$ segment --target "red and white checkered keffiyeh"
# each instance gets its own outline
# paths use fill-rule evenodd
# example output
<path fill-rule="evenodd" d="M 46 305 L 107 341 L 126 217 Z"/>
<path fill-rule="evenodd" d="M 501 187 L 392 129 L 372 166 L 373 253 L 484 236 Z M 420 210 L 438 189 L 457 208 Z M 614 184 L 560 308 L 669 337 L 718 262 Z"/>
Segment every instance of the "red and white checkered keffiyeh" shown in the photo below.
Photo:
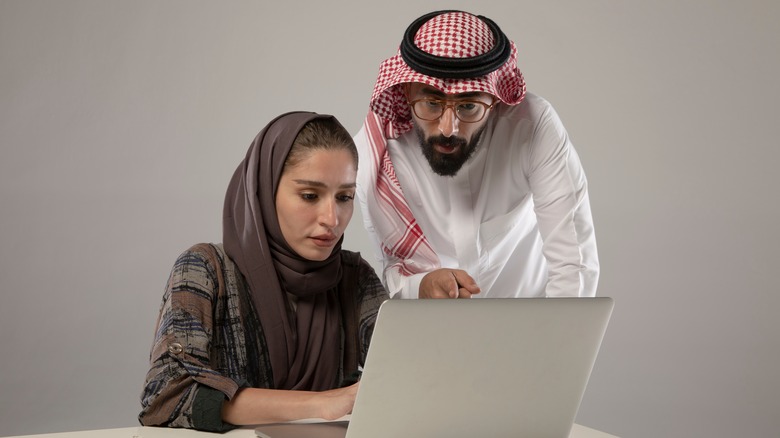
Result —
<path fill-rule="evenodd" d="M 369 209 L 374 226 L 385 253 L 398 259 L 397 269 L 405 276 L 432 270 L 440 266 L 438 257 L 430 246 L 414 217 L 405 199 L 387 151 L 387 139 L 395 138 L 413 129 L 413 123 L 409 106 L 401 84 L 414 82 L 426 84 L 448 94 L 472 92 L 484 92 L 495 96 L 507 105 L 519 104 L 524 98 L 526 89 L 523 77 L 517 66 L 517 50 L 511 41 L 511 53 L 507 61 L 496 70 L 483 76 L 464 79 L 445 79 L 429 76 L 413 70 L 403 59 L 400 52 L 381 63 L 378 76 L 371 99 L 369 113 L 364 123 L 371 153 L 370 172 L 376 176 L 374 186 L 367 189 Z M 468 58 L 484 54 L 494 46 L 495 39 L 491 30 L 479 17 L 465 12 L 449 11 L 435 16 L 420 26 L 414 38 L 414 44 L 423 51 L 432 55 L 449 58 Z"/>

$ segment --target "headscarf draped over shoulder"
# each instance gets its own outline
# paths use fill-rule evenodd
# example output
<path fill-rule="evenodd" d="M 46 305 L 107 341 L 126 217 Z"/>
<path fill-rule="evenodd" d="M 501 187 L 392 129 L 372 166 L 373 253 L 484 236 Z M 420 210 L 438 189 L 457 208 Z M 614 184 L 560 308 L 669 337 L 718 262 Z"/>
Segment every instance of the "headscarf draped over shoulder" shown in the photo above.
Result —
<path fill-rule="evenodd" d="M 226 193 L 223 218 L 223 242 L 226 253 L 236 264 L 248 283 L 255 308 L 262 326 L 270 357 L 275 388 L 283 389 L 323 390 L 332 388 L 337 377 L 340 357 L 339 316 L 339 303 L 333 291 L 341 277 L 341 239 L 325 261 L 312 261 L 301 257 L 292 249 L 283 237 L 277 217 L 275 196 L 286 159 L 298 134 L 305 125 L 314 120 L 334 117 L 307 112 L 290 112 L 282 115 L 271 121 L 255 138 L 233 176 Z M 297 296 L 297 308 L 294 315 L 289 312 L 286 293 Z"/>
<path fill-rule="evenodd" d="M 394 167 L 387 151 L 387 140 L 395 138 L 413 129 L 412 116 L 402 84 L 415 82 L 426 84 L 448 94 L 474 92 L 487 92 L 509 106 L 518 104 L 525 98 L 526 86 L 522 74 L 517 66 L 517 51 L 515 46 L 492 20 L 465 12 L 448 10 L 432 12 L 415 20 L 407 29 L 397 54 L 381 63 L 364 126 L 369 159 L 363 168 L 372 184 L 366 187 L 368 210 L 383 251 L 394 260 L 389 268 L 395 269 L 404 276 L 432 271 L 440 266 L 439 260 L 412 214 L 396 176 Z"/>

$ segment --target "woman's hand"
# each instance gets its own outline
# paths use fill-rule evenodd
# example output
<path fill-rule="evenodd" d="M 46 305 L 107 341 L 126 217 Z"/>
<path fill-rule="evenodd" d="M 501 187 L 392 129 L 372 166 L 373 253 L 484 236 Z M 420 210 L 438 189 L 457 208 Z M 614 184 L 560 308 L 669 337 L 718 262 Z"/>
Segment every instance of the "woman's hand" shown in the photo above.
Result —
<path fill-rule="evenodd" d="M 222 418 L 225 422 L 237 425 L 264 424 L 297 420 L 309 418 L 320 418 L 328 420 L 334 420 L 351 413 L 355 400 L 359 382 L 349 386 L 320 392 L 310 391 L 278 390 L 258 388 L 241 388 L 232 399 L 224 403 L 222 409 Z"/>
<path fill-rule="evenodd" d="M 319 401 L 320 405 L 321 413 L 318 417 L 328 420 L 335 420 L 351 413 L 354 405 L 359 384 L 359 382 L 348 386 L 318 393 L 320 397 Z"/>

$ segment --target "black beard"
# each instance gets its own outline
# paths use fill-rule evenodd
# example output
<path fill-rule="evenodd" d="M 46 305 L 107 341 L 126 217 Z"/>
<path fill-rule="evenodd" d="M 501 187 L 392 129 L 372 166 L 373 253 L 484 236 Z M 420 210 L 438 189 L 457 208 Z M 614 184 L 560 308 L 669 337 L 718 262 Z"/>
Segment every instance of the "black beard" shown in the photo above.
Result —
<path fill-rule="evenodd" d="M 438 175 L 451 177 L 457 174 L 462 167 L 471 157 L 475 151 L 478 145 L 486 126 L 481 127 L 472 137 L 468 142 L 464 139 L 460 137 L 447 137 L 442 135 L 434 136 L 426 139 L 425 135 L 420 127 L 415 124 L 415 131 L 421 144 L 421 149 L 431 168 Z M 457 152 L 450 154 L 443 154 L 435 150 L 434 144 L 446 146 L 457 147 Z"/>

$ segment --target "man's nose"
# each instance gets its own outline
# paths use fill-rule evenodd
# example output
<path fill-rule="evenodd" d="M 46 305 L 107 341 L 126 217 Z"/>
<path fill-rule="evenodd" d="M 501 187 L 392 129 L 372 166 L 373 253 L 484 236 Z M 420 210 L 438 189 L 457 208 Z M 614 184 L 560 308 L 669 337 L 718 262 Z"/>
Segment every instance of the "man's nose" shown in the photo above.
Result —
<path fill-rule="evenodd" d="M 459 120 L 456 116 L 454 108 L 450 107 L 446 107 L 443 112 L 439 120 L 439 125 L 438 127 L 443 136 L 450 137 L 458 133 L 459 125 Z"/>

